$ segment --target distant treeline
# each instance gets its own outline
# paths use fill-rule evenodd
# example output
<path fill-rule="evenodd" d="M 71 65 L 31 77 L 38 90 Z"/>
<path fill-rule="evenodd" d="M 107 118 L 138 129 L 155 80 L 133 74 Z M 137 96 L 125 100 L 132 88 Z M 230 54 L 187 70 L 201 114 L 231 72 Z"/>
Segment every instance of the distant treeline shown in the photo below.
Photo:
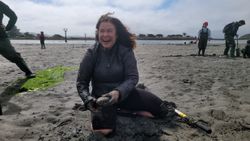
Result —
<path fill-rule="evenodd" d="M 135 35 L 138 41 L 139 40 L 195 40 L 198 38 L 185 34 L 187 33 L 182 33 L 184 34 L 176 34 L 164 36 L 163 34 L 143 34 Z M 9 37 L 13 39 L 39 39 L 39 34 L 41 33 L 37 33 L 23 32 L 25 33 L 20 32 L 20 28 L 19 30 L 16 26 L 14 26 L 11 31 L 8 32 Z M 47 35 L 45 35 L 47 40 L 64 40 L 65 38 L 66 37 L 59 34 L 55 34 L 51 36 Z M 96 38 L 92 37 L 76 37 L 68 36 L 67 39 L 72 40 L 93 40 Z M 247 34 L 242 36 L 238 39 L 250 39 L 250 34 Z"/>

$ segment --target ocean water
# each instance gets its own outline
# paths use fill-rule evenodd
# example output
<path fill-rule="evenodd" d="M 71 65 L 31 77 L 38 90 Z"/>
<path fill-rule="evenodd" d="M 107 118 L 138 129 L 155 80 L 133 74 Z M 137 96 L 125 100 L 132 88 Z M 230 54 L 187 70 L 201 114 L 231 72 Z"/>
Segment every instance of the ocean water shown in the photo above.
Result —
<path fill-rule="evenodd" d="M 171 45 L 169 44 L 178 45 L 185 44 L 190 44 L 191 40 L 138 40 L 136 41 L 138 45 Z M 93 45 L 95 41 L 93 40 L 68 40 L 67 44 L 66 42 L 65 44 L 64 40 L 47 40 L 46 39 L 45 44 L 61 44 L 78 45 Z M 38 40 L 12 40 L 10 41 L 14 44 L 28 44 L 32 45 L 33 44 L 40 44 L 40 41 Z M 225 44 L 225 41 L 223 40 L 212 40 L 207 43 L 211 45 L 216 45 Z M 246 44 L 246 40 L 239 40 L 239 44 Z"/>

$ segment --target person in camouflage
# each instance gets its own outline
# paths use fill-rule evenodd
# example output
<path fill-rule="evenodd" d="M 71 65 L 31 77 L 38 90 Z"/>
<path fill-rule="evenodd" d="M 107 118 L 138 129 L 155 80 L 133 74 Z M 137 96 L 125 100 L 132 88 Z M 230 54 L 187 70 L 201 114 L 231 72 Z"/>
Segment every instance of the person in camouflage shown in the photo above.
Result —
<path fill-rule="evenodd" d="M 6 31 L 10 31 L 13 27 L 15 24 L 17 20 L 17 17 L 13 10 L 10 9 L 8 5 L 7 5 L 1 1 L 0 2 L 0 54 L 7 59 L 12 62 L 16 64 L 25 74 L 27 78 L 32 78 L 36 76 L 34 75 L 28 67 L 23 58 L 22 58 L 20 53 L 16 52 L 15 48 L 12 46 L 7 34 Z M 8 23 L 6 27 L 3 24 L 3 16 L 6 15 L 9 19 Z"/>
<path fill-rule="evenodd" d="M 233 22 L 226 25 L 223 30 L 224 35 L 225 39 L 226 48 L 224 50 L 224 55 L 228 56 L 228 52 L 230 48 L 230 55 L 231 57 L 235 57 L 235 48 L 236 44 L 235 43 L 234 36 L 238 37 L 237 32 L 239 27 L 243 25 L 245 25 L 245 21 L 243 20 L 241 20 L 237 22 Z"/>

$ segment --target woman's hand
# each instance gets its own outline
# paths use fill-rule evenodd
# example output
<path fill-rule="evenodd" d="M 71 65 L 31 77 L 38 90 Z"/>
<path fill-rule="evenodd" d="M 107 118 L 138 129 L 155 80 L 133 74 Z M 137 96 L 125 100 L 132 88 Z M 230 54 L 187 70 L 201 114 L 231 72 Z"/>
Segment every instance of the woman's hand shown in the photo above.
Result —
<path fill-rule="evenodd" d="M 98 110 L 96 104 L 96 99 L 94 97 L 90 96 L 88 96 L 86 100 L 84 102 L 85 108 L 86 108 L 92 112 L 97 112 Z"/>
<path fill-rule="evenodd" d="M 97 104 L 99 103 L 100 105 L 101 106 L 107 106 L 112 105 L 118 102 L 120 94 L 119 91 L 115 90 L 112 91 L 106 94 L 102 95 L 103 96 L 97 99 Z M 98 101 L 100 101 L 102 99 L 104 98 L 102 97 L 107 97 L 109 98 L 105 100 L 107 101 L 101 101 L 100 104 Z"/>
<path fill-rule="evenodd" d="M 5 26 L 2 24 L 0 24 L 0 26 L 1 30 L 5 31 Z"/>

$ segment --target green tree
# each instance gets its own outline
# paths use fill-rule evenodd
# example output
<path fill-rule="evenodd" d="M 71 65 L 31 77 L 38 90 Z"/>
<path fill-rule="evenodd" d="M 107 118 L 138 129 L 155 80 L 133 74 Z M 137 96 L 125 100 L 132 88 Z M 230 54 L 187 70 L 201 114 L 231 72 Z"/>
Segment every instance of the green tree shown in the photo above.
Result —
<path fill-rule="evenodd" d="M 29 39 L 35 39 L 36 37 L 36 36 L 28 32 L 25 32 L 24 34 L 24 38 Z"/>
<path fill-rule="evenodd" d="M 22 35 L 23 34 L 19 31 L 21 30 L 19 29 L 15 26 L 7 33 L 10 38 L 15 38 Z"/>

